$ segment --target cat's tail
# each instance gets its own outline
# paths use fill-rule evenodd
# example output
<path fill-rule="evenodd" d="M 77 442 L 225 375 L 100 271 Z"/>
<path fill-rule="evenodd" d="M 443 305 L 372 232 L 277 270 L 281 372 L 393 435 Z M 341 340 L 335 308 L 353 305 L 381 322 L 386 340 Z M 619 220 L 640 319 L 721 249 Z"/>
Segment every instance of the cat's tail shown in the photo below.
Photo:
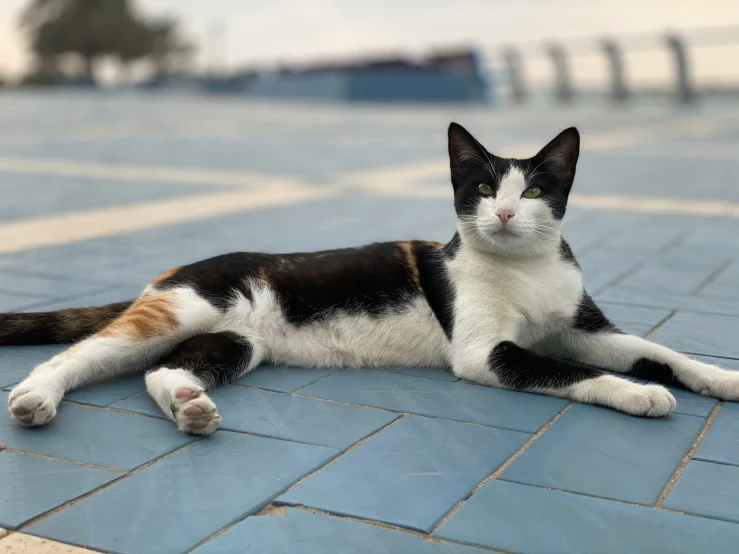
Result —
<path fill-rule="evenodd" d="M 102 329 L 109 323 L 115 319 L 133 303 L 132 300 L 98 307 L 78 308 L 67 309 L 51 312 L 19 313 L 10 313 L 0 314 L 0 345 L 31 345 L 71 343 L 93 334 Z"/>

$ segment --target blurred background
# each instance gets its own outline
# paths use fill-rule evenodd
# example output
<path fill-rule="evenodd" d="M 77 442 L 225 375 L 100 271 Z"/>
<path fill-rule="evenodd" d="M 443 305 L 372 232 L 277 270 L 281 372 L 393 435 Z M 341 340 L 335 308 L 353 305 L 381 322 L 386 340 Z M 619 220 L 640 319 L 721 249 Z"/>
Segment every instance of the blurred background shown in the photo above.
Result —
<path fill-rule="evenodd" d="M 517 2 L 466 0 L 455 2 L 408 0 L 400 3 L 383 0 L 374 3 L 329 0 L 256 2 L 249 0 L 5 0 L 0 7 L 0 75 L 5 86 L 66 86 L 116 88 L 165 88 L 258 95 L 343 100 L 477 101 L 497 104 L 540 100 L 549 92 L 562 101 L 597 97 L 623 101 L 629 97 L 677 95 L 686 102 L 696 95 L 736 95 L 739 87 L 739 5 L 733 0 L 559 1 L 524 0 Z"/>
<path fill-rule="evenodd" d="M 582 135 L 582 153 L 565 223 L 566 235 L 585 268 L 590 291 L 623 303 L 632 299 L 619 288 L 644 290 L 636 275 L 649 266 L 672 276 L 676 267 L 697 279 L 659 300 L 638 297 L 636 304 L 674 310 L 703 293 L 707 282 L 736 274 L 739 192 L 736 178 L 739 153 L 739 4 L 735 0 L 505 1 L 487 0 L 376 2 L 337 0 L 255 2 L 240 0 L 4 0 L 0 10 L 0 311 L 128 299 L 161 270 L 230 250 L 295 251 L 355 245 L 371 241 L 412 238 L 448 241 L 455 229 L 446 151 L 446 128 L 452 119 L 464 125 L 493 153 L 528 158 L 565 127 L 577 125 Z M 81 280 L 95 293 L 67 295 L 59 280 Z M 9 277 L 22 271 L 37 281 Z"/>
<path fill-rule="evenodd" d="M 697 95 L 736 95 L 739 87 L 739 5 L 733 0 L 557 1 L 524 0 L 520 2 L 465 0 L 453 3 L 440 1 L 366 2 L 318 0 L 307 3 L 285 0 L 270 2 L 226 0 L 5 0 L 0 8 L 0 75 L 5 86 L 64 86 L 118 88 L 169 88 L 262 95 L 345 100 L 477 101 L 497 103 L 532 101 L 552 92 L 560 101 L 601 97 L 622 101 L 631 96 L 678 95 L 682 101 Z"/>

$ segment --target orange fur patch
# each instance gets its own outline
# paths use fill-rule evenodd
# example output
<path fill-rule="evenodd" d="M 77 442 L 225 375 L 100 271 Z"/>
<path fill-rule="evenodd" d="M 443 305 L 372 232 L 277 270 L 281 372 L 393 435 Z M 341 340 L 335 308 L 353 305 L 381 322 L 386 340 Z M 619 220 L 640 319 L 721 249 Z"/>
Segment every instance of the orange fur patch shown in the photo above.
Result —
<path fill-rule="evenodd" d="M 117 319 L 100 332 L 98 336 L 124 336 L 135 340 L 142 341 L 170 333 L 177 327 L 179 322 L 174 314 L 175 301 L 174 294 L 170 292 L 147 294 L 139 298 Z"/>
<path fill-rule="evenodd" d="M 402 254 L 403 260 L 407 266 L 416 285 L 420 288 L 420 274 L 415 254 L 410 243 L 408 242 L 396 242 Z"/>
<path fill-rule="evenodd" d="M 173 268 L 166 271 L 161 274 L 153 280 L 152 280 L 150 284 L 155 285 L 160 283 L 176 273 L 181 269 L 181 265 L 177 267 Z"/>
<path fill-rule="evenodd" d="M 433 247 L 437 248 L 441 248 L 446 245 L 442 243 L 437 242 L 433 241 L 426 241 L 426 244 Z"/>

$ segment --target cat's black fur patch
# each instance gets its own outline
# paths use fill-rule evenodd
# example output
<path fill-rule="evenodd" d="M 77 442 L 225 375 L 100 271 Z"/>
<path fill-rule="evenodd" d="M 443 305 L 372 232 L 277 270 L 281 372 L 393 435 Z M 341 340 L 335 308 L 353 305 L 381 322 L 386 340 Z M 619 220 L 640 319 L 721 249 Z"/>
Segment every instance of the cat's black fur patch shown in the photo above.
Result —
<path fill-rule="evenodd" d="M 180 368 L 187 369 L 203 381 L 206 389 L 230 383 L 241 375 L 251 359 L 253 349 L 247 338 L 232 332 L 220 332 L 197 335 L 188 339 L 181 343 L 170 353 L 163 358 L 158 365 L 157 369 L 162 367 L 175 369 Z"/>
<path fill-rule="evenodd" d="M 561 237 L 560 246 L 560 255 L 563 260 L 568 262 L 580 269 L 580 266 L 576 259 L 574 254 L 571 248 L 565 239 Z"/>
<path fill-rule="evenodd" d="M 640 358 L 633 364 L 631 369 L 627 375 L 654 382 L 683 387 L 685 386 L 675 375 L 671 367 L 667 364 L 662 363 L 646 358 Z"/>
<path fill-rule="evenodd" d="M 505 387 L 518 390 L 525 390 L 538 387 L 555 388 L 560 388 L 603 375 L 602 371 L 562 360 L 556 360 L 539 355 L 520 347 L 511 341 L 505 341 L 498 344 L 491 352 L 489 356 L 490 366 Z"/>
<path fill-rule="evenodd" d="M 607 331 L 617 333 L 621 333 L 616 326 L 612 324 L 595 303 L 588 293 L 583 290 L 573 323 L 573 327 L 582 331 L 591 333 Z"/>
<path fill-rule="evenodd" d="M 418 265 L 421 288 L 428 303 L 449 340 L 451 340 L 453 331 L 453 318 L 454 290 L 444 263 L 444 257 L 453 256 L 458 246 L 459 238 L 455 233 L 456 243 L 454 239 L 443 248 L 439 248 L 420 242 L 414 242 L 414 251 Z"/>
<path fill-rule="evenodd" d="M 537 157 L 527 160 L 516 160 L 516 164 L 526 176 L 526 182 L 528 186 L 538 186 L 541 190 L 540 199 L 547 203 L 552 213 L 554 219 L 559 220 L 563 219 L 566 211 L 569 189 L 563 186 L 554 175 L 544 170 L 544 164 L 541 163 L 539 154 Z"/>
<path fill-rule="evenodd" d="M 252 298 L 247 280 L 254 277 L 259 268 L 269 264 L 272 255 L 258 253 L 232 253 L 214 257 L 184 266 L 157 284 L 157 289 L 165 290 L 182 285 L 186 285 L 192 287 L 198 295 L 206 299 L 214 306 L 222 310 L 227 309 L 231 304 L 236 292 L 243 294 L 248 299 Z"/>
<path fill-rule="evenodd" d="M 451 240 L 447 244 L 443 246 L 442 251 L 445 258 L 454 258 L 462 246 L 461 238 L 458 232 L 455 233 Z"/>
<path fill-rule="evenodd" d="M 330 317 L 338 312 L 362 313 L 377 316 L 405 308 L 411 300 L 421 292 L 415 278 L 416 268 L 410 266 L 416 261 L 408 258 L 415 249 L 436 243 L 408 243 L 386 242 L 360 247 L 309 253 L 277 254 L 236 253 L 220 256 L 184 267 L 158 284 L 160 290 L 185 284 L 193 287 L 197 293 L 220 309 L 226 309 L 232 302 L 236 291 L 250 298 L 248 282 L 263 280 L 275 293 L 279 299 L 288 323 L 298 325 Z"/>

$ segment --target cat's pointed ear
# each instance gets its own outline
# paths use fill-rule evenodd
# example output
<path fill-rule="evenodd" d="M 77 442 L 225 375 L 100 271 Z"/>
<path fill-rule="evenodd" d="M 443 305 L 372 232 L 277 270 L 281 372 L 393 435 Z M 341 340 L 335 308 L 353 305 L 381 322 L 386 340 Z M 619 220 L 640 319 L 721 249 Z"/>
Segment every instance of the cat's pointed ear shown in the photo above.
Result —
<path fill-rule="evenodd" d="M 580 140 L 579 132 L 574 126 L 563 131 L 541 150 L 534 158 L 534 167 L 538 167 L 537 172 L 546 172 L 555 177 L 568 193 L 573 183 L 579 154 Z"/>
<path fill-rule="evenodd" d="M 452 122 L 449 127 L 448 132 L 448 147 L 453 184 L 456 178 L 463 176 L 466 172 L 470 162 L 476 161 L 480 162 L 488 159 L 488 155 L 475 138 L 463 127 L 456 123 Z"/>

